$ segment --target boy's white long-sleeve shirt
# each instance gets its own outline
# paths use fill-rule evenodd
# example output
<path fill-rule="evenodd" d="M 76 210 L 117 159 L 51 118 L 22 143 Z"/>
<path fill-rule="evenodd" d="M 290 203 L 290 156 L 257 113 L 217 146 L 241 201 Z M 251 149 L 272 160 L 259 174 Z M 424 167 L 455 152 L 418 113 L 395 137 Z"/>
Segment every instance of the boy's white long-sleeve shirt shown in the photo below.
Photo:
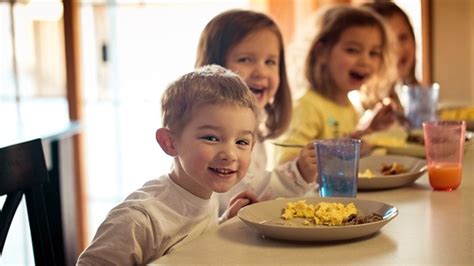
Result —
<path fill-rule="evenodd" d="M 165 254 L 171 249 L 190 240 L 218 223 L 218 202 L 214 195 L 209 201 L 195 196 L 174 183 L 168 175 L 163 175 L 159 179 L 150 181 L 127 197 L 126 200 L 111 210 L 105 220 L 100 226 L 91 244 L 80 256 L 77 265 L 139 265 L 151 262 Z"/>
<path fill-rule="evenodd" d="M 296 160 L 293 160 L 276 167 L 271 171 L 266 171 L 267 161 L 267 156 L 264 143 L 261 142 L 257 142 L 252 152 L 252 160 L 247 175 L 237 184 L 233 188 L 227 192 L 217 194 L 219 199 L 220 213 L 223 213 L 227 207 L 231 198 L 242 191 L 246 190 L 250 190 L 256 194 L 259 200 L 263 201 L 280 197 L 296 197 L 305 195 L 305 194 L 316 187 L 315 182 L 311 183 L 306 182 L 301 175 L 296 165 Z"/>

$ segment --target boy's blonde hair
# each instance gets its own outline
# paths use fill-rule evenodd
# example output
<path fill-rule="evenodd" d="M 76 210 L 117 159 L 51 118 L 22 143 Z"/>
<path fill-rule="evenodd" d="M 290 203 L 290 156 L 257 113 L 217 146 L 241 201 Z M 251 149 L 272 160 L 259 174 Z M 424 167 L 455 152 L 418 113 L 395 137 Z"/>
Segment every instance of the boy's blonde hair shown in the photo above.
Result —
<path fill-rule="evenodd" d="M 210 104 L 230 104 L 251 109 L 258 121 L 259 108 L 258 108 L 255 97 L 242 79 L 236 74 L 231 71 L 217 65 L 209 65 L 202 67 L 182 76 L 170 84 L 163 94 L 161 100 L 162 122 L 164 127 L 169 129 L 174 134 L 179 135 L 192 118 L 197 108 Z"/>
<path fill-rule="evenodd" d="M 280 58 L 279 69 L 280 83 L 273 102 L 270 103 L 265 106 L 265 127 L 261 129 L 260 136 L 264 139 L 275 138 L 281 135 L 288 127 L 291 119 L 292 103 L 291 94 L 287 78 L 283 38 L 281 33 L 276 23 L 266 15 L 262 13 L 246 10 L 233 9 L 222 13 L 213 18 L 206 26 L 201 34 L 198 46 L 195 66 L 197 67 L 209 64 L 216 64 L 224 66 L 226 57 L 232 48 L 250 34 L 265 29 L 271 30 L 278 38 L 280 45 Z"/>
<path fill-rule="evenodd" d="M 314 37 L 310 43 L 306 58 L 304 65 L 304 73 L 307 86 L 328 98 L 332 99 L 335 93 L 334 88 L 334 81 L 327 70 L 321 59 L 323 55 L 330 52 L 332 48 L 336 45 L 344 31 L 351 27 L 366 26 L 373 26 L 379 28 L 382 38 L 382 57 L 380 70 L 361 89 L 365 101 L 376 101 L 386 96 L 389 90 L 391 84 L 396 77 L 394 65 L 393 37 L 389 32 L 382 18 L 377 14 L 366 8 L 347 5 L 329 5 L 320 9 L 312 19 L 316 22 L 312 24 Z"/>

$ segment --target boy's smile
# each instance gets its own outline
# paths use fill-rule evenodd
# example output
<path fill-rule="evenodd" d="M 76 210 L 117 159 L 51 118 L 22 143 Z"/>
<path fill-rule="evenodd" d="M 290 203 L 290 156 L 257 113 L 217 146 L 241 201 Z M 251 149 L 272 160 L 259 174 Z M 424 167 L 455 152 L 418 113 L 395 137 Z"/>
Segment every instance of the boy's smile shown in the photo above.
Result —
<path fill-rule="evenodd" d="M 177 151 L 175 158 L 175 167 L 171 175 L 174 181 L 190 192 L 202 198 L 209 198 L 212 192 L 226 192 L 246 175 L 250 162 L 251 151 L 255 140 L 256 121 L 255 114 L 248 108 L 239 107 L 231 104 L 217 104 L 215 105 L 205 105 L 200 107 L 193 113 L 193 117 L 180 134 L 174 137 L 174 144 Z"/>

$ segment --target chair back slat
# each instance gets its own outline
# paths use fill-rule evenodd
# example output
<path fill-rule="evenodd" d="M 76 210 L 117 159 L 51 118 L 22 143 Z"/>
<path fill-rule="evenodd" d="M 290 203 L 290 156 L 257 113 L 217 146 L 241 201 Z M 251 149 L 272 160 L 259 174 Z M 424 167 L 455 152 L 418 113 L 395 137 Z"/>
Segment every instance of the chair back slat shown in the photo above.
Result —
<path fill-rule="evenodd" d="M 29 222 L 33 245 L 33 249 L 35 256 L 35 265 L 55 265 L 56 263 L 54 255 L 52 237 L 47 215 L 45 215 L 47 212 L 42 186 L 39 185 L 25 191 L 27 210 Z M 39 256 L 35 255 L 39 253 Z"/>
<path fill-rule="evenodd" d="M 23 195 L 25 196 L 27 210 L 33 249 L 35 262 L 36 265 L 57 265 L 61 261 L 54 256 L 62 253 L 59 251 L 55 251 L 53 247 L 52 237 L 50 225 L 48 221 L 48 212 L 45 200 L 45 191 L 42 185 L 46 185 L 49 179 L 42 147 L 41 139 L 36 139 L 31 141 L 25 142 L 2 148 L 0 148 L 0 195 L 7 195 L 6 199 L 0 212 L 0 255 L 2 254 L 5 242 L 13 219 Z"/>
<path fill-rule="evenodd" d="M 0 195 L 4 195 L 17 190 L 22 190 L 35 185 L 42 184 L 48 181 L 48 174 L 43 152 L 41 141 L 40 139 L 34 140 L 14 145 L 0 149 Z"/>
<path fill-rule="evenodd" d="M 0 255 L 3 253 L 3 249 L 9 229 L 13 219 L 15 213 L 21 201 L 23 194 L 21 191 L 17 191 L 10 194 L 8 194 L 0 213 Z"/>

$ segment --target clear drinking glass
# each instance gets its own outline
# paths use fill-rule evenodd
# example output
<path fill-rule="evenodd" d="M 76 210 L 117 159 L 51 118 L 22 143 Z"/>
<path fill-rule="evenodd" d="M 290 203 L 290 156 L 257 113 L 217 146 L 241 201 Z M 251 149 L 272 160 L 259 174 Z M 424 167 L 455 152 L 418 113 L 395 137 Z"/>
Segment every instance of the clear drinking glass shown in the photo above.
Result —
<path fill-rule="evenodd" d="M 437 120 L 437 106 L 439 95 L 439 85 L 436 83 L 428 85 L 404 85 L 397 88 L 397 93 L 404 110 L 405 117 L 407 118 L 412 128 L 421 128 L 423 122 L 428 121 L 433 121 Z"/>
<path fill-rule="evenodd" d="M 319 188 L 319 193 L 321 197 L 356 197 L 357 189 L 357 180 L 360 152 L 361 140 L 355 139 L 332 139 L 328 140 L 317 140 L 314 142 L 318 168 Z"/>

